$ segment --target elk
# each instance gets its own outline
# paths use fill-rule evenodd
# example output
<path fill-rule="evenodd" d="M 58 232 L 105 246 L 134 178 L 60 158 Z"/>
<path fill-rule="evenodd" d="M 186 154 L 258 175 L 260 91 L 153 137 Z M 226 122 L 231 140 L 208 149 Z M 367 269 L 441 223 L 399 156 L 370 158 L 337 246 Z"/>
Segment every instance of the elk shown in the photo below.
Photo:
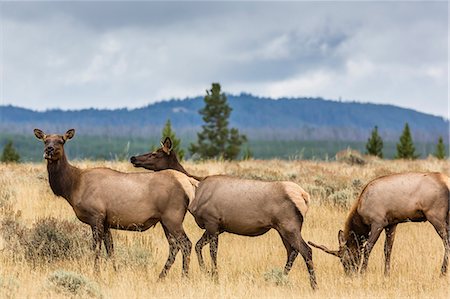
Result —
<path fill-rule="evenodd" d="M 217 256 L 219 235 L 224 232 L 253 237 L 261 235 L 272 229 L 277 230 L 287 251 L 287 259 L 284 270 L 286 276 L 289 272 L 298 254 L 302 255 L 309 273 L 310 284 L 313 289 L 317 287 L 312 257 L 312 250 L 302 238 L 301 233 L 303 221 L 308 209 L 309 194 L 293 182 L 277 181 L 272 182 L 243 179 L 222 175 L 217 175 L 201 178 L 191 175 L 180 165 L 175 152 L 171 150 L 172 142 L 168 136 L 162 144 L 161 148 L 152 153 L 131 157 L 131 161 L 134 166 L 156 171 L 168 169 L 176 169 L 191 177 L 195 177 L 200 180 L 194 200 L 190 204 L 188 209 L 194 217 L 196 222 L 205 232 L 195 245 L 195 249 L 201 270 L 206 270 L 202 252 L 203 247 L 209 243 L 213 277 L 217 277 Z"/>
<path fill-rule="evenodd" d="M 370 252 L 384 229 L 386 236 L 384 247 L 385 263 L 384 275 L 389 276 L 391 255 L 397 224 L 407 222 L 420 222 L 429 221 L 442 239 L 445 248 L 444 257 L 441 269 L 441 275 L 445 275 L 447 271 L 448 259 L 450 248 L 450 228 L 449 219 L 450 215 L 449 204 L 450 198 L 449 193 L 450 179 L 442 173 L 420 172 L 408 172 L 383 176 L 370 181 L 365 187 L 352 207 L 346 220 L 344 230 L 338 231 L 339 250 L 331 250 L 324 246 L 309 242 L 310 245 L 339 258 L 347 275 L 357 272 L 364 273 L 367 269 Z"/>
<path fill-rule="evenodd" d="M 100 168 L 80 169 L 71 165 L 68 161 L 64 149 L 64 144 L 75 135 L 75 129 L 70 129 L 63 135 L 47 134 L 36 128 L 34 132 L 36 137 L 44 142 L 44 157 L 47 161 L 47 168 L 50 187 L 55 195 L 63 197 L 70 204 L 79 220 L 91 226 L 93 237 L 93 248 L 96 254 L 94 264 L 96 269 L 103 240 L 108 257 L 112 257 L 114 250 L 110 228 L 115 229 L 133 231 L 145 231 L 160 222 L 169 244 L 169 256 L 159 276 L 160 280 L 165 277 L 174 262 L 177 253 L 181 248 L 183 259 L 182 274 L 187 276 L 192 245 L 182 226 L 189 202 L 194 197 L 195 189 L 192 184 L 197 182 L 179 172 L 172 170 L 156 173 L 125 173 L 107 168 Z"/>

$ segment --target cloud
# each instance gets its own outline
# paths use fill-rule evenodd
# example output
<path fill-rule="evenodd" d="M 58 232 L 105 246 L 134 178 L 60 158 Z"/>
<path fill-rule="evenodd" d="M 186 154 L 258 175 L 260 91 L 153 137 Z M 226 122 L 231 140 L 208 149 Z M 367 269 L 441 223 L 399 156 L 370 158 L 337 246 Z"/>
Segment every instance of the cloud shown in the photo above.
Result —
<path fill-rule="evenodd" d="M 8 2 L 0 3 L 2 44 L 2 102 L 37 109 L 99 107 L 137 107 L 164 99 L 202 95 L 212 82 L 220 82 L 224 90 L 231 93 L 250 92 L 257 95 L 281 97 L 312 96 L 394 104 L 440 115 L 447 116 L 448 48 L 448 27 L 447 4 L 443 2 L 367 2 L 363 3 L 347 2 L 151 2 Z"/>

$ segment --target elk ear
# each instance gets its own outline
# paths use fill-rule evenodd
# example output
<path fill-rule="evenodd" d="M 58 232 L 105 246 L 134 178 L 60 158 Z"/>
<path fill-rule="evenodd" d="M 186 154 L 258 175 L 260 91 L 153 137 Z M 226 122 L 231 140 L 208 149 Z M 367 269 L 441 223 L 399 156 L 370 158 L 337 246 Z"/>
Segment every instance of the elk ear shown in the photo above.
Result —
<path fill-rule="evenodd" d="M 75 133 L 75 129 L 69 129 L 65 134 L 63 137 L 64 140 L 66 141 L 74 137 Z"/>
<path fill-rule="evenodd" d="M 164 141 L 165 142 L 161 142 L 162 148 L 165 153 L 169 155 L 172 149 L 173 144 L 172 143 L 172 139 L 171 141 L 170 137 L 166 137 Z"/>
<path fill-rule="evenodd" d="M 344 233 L 341 229 L 338 233 L 338 236 L 339 246 L 342 247 L 346 245 L 346 241 L 345 238 Z"/>
<path fill-rule="evenodd" d="M 339 252 L 340 251 L 335 251 L 331 250 L 326 247 L 322 245 L 318 245 L 313 243 L 313 242 L 308 241 L 308 245 L 309 244 L 314 247 L 320 249 L 325 252 L 332 255 L 339 257 L 340 257 Z"/>
<path fill-rule="evenodd" d="M 37 138 L 41 140 L 43 140 L 45 137 L 46 136 L 42 130 L 36 128 L 35 130 L 34 128 L 34 133 Z"/>

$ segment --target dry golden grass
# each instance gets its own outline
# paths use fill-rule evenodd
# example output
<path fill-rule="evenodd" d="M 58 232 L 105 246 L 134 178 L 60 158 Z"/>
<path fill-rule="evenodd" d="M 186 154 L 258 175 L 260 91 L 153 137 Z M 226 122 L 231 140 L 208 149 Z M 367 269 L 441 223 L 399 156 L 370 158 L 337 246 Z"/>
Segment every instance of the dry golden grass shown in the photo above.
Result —
<path fill-rule="evenodd" d="M 409 223 L 399 225 L 393 251 L 391 277 L 386 279 L 383 275 L 384 258 L 383 254 L 384 234 L 380 238 L 371 255 L 366 276 L 351 278 L 345 277 L 338 259 L 315 250 L 313 256 L 319 288 L 315 293 L 310 288 L 306 268 L 301 257 L 297 259 L 286 283 L 276 285 L 276 272 L 284 266 L 286 252 L 278 235 L 275 230 L 256 238 L 242 237 L 224 233 L 219 238 L 219 282 L 215 283 L 207 276 L 200 272 L 195 254 L 192 254 L 190 278 L 181 279 L 181 256 L 179 255 L 165 282 L 156 282 L 157 277 L 167 257 L 168 246 L 160 225 L 142 233 L 113 231 L 119 270 L 115 273 L 110 262 L 103 261 L 99 275 L 93 272 L 93 253 L 77 259 L 33 264 L 23 256 L 19 247 L 11 251 L 7 240 L 0 238 L 0 297 L 22 298 L 67 297 L 67 293 L 58 293 L 50 285 L 48 277 L 57 270 L 80 274 L 96 285 L 97 291 L 105 298 L 179 297 L 216 298 L 370 298 L 420 298 L 449 298 L 450 280 L 439 276 L 443 253 L 442 242 L 429 223 Z M 302 234 L 305 239 L 328 245 L 333 248 L 337 246 L 337 231 L 342 228 L 349 207 L 364 184 L 375 177 L 389 173 L 407 171 L 438 171 L 449 173 L 450 163 L 431 159 L 420 161 L 382 161 L 374 159 L 364 166 L 351 166 L 343 163 L 306 161 L 263 161 L 186 163 L 187 170 L 198 175 L 224 173 L 249 178 L 272 180 L 290 180 L 299 184 L 311 194 L 312 204 L 305 221 Z M 61 220 L 77 221 L 71 208 L 64 199 L 55 197 L 49 188 L 45 163 L 12 165 L 0 164 L 0 221 L 8 217 L 30 228 L 38 219 L 52 217 Z M 125 171 L 144 171 L 132 168 L 129 163 L 80 161 L 73 163 L 81 168 L 103 166 Z M 188 214 L 184 224 L 188 235 L 194 244 L 202 234 L 192 217 Z M 203 252 L 209 262 L 209 251 L 207 246 Z M 87 297 L 85 293 L 78 296 Z"/>

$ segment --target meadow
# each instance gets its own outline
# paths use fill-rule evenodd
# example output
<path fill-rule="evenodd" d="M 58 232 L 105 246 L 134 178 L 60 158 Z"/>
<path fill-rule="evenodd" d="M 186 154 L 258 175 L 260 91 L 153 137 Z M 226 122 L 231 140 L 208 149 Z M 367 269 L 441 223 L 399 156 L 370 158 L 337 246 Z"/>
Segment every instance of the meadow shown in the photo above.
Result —
<path fill-rule="evenodd" d="M 126 298 L 158 297 L 165 298 L 406 298 L 449 298 L 450 276 L 439 277 L 444 249 L 441 240 L 430 223 L 406 223 L 398 226 L 392 254 L 391 277 L 384 277 L 383 232 L 371 255 L 366 276 L 345 277 L 341 264 L 337 258 L 313 249 L 313 257 L 319 288 L 316 292 L 311 290 L 305 265 L 302 258 L 298 257 L 288 277 L 281 276 L 286 258 L 285 250 L 276 230 L 259 237 L 243 237 L 225 233 L 220 236 L 218 254 L 219 278 L 216 282 L 200 271 L 194 250 L 191 257 L 189 278 L 181 278 L 181 254 L 177 255 L 176 261 L 165 280 L 157 283 L 157 277 L 167 258 L 168 245 L 160 225 L 140 233 L 113 230 L 118 270 L 114 271 L 111 262 L 103 259 L 98 273 L 93 270 L 94 255 L 90 248 L 91 229 L 77 220 L 72 209 L 66 201 L 53 195 L 48 183 L 45 163 L 0 164 L 0 298 L 65 298 L 69 297 Z M 311 205 L 302 230 L 303 238 L 337 249 L 337 231 L 342 228 L 349 208 L 365 184 L 372 179 L 385 174 L 408 171 L 435 171 L 450 173 L 450 162 L 430 159 L 413 161 L 391 161 L 371 159 L 364 165 L 351 165 L 343 162 L 268 160 L 255 160 L 232 162 L 185 162 L 186 170 L 200 176 L 219 173 L 262 180 L 289 180 L 297 183 L 311 194 Z M 126 172 L 139 171 L 126 162 L 92 161 L 72 161 L 73 164 L 81 168 L 104 166 Z M 189 212 L 184 223 L 187 234 L 194 244 L 202 234 Z M 209 246 L 203 250 L 209 267 Z M 45 243 L 50 237 L 61 244 Z"/>

